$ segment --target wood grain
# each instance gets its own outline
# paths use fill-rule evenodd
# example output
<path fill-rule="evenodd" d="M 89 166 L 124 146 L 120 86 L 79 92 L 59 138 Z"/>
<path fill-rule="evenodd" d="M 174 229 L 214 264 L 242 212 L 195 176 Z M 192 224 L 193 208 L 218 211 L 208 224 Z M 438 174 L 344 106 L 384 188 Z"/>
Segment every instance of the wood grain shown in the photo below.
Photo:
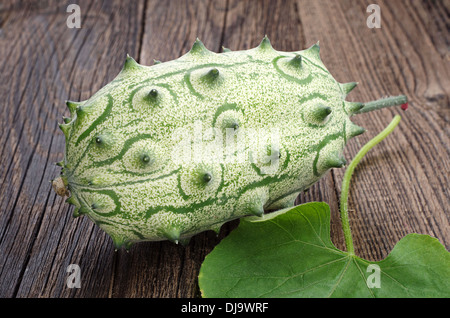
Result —
<path fill-rule="evenodd" d="M 127 52 L 142 64 L 153 65 L 153 59 L 168 61 L 186 53 L 198 36 L 211 51 L 221 52 L 222 46 L 235 50 L 248 49 L 257 45 L 267 34 L 276 50 L 285 51 L 300 50 L 320 41 L 322 59 L 335 78 L 342 82 L 356 81 L 360 83 L 347 99 L 357 101 L 368 101 L 387 95 L 407 94 L 410 102 L 408 111 L 388 109 L 356 116 L 353 121 L 369 130 L 365 134 L 350 141 L 344 153 L 349 161 L 364 144 L 384 128 L 398 112 L 403 118 L 395 131 L 364 158 L 354 174 L 350 191 L 351 222 L 357 255 L 372 260 L 384 259 L 400 238 L 413 231 L 437 237 L 449 250 L 450 244 L 449 212 L 450 150 L 449 129 L 450 63 L 448 27 L 449 23 L 450 1 L 377 1 L 381 8 L 382 24 L 381 29 L 369 29 L 366 24 L 368 0 L 328 1 L 323 0 L 261 1 L 206 1 L 157 0 L 123 1 L 75 1 L 81 8 L 82 29 L 69 29 L 66 25 L 66 2 L 37 1 L 5 1 L 0 4 L 0 54 L 2 58 L 0 84 L 1 107 L 0 128 L 0 298 L 53 297 L 105 297 L 146 298 L 199 297 L 197 275 L 203 259 L 239 222 L 235 221 L 224 226 L 219 236 L 209 232 L 198 234 L 185 248 L 168 242 L 140 243 L 125 251 L 114 252 L 110 238 L 86 218 L 72 219 L 72 208 L 52 191 L 49 181 L 58 175 L 60 169 L 53 164 L 62 159 L 64 139 L 56 124 L 66 114 L 64 100 L 85 100 L 114 78 L 121 68 Z M 344 248 L 338 212 L 338 201 L 344 169 L 335 169 L 299 197 L 297 202 L 325 201 L 330 205 L 332 214 L 332 241 L 340 248 Z M 81 288 L 67 288 L 68 264 L 78 264 L 81 269 Z"/>
<path fill-rule="evenodd" d="M 2 63 L 2 77 L 0 94 L 7 103 L 2 111 L 1 164 L 0 256 L 0 294 L 4 297 L 39 297 L 108 296 L 113 273 L 112 269 L 114 254 L 108 238 L 87 219 L 72 220 L 71 210 L 63 200 L 52 193 L 50 182 L 59 172 L 54 163 L 61 160 L 65 142 L 57 126 L 63 115 L 67 115 L 64 99 L 81 100 L 86 99 L 111 80 L 120 69 L 127 52 L 136 54 L 139 50 L 143 3 L 126 4 L 122 2 L 80 2 L 82 29 L 69 29 L 66 25 L 66 6 L 60 2 L 43 2 L 35 1 L 24 5 L 18 2 L 2 8 L 6 18 L 3 24 L 0 45 L 2 55 L 7 57 L 7 63 Z M 67 266 L 72 263 L 79 264 L 83 271 L 83 282 L 85 286 L 81 289 L 66 288 Z"/>

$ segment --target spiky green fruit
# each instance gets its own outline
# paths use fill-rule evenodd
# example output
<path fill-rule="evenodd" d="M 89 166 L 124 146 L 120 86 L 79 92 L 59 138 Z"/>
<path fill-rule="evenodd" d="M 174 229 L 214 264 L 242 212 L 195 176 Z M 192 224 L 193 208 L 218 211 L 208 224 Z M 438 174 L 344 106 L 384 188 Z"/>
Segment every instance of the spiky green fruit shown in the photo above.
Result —
<path fill-rule="evenodd" d="M 66 102 L 71 115 L 60 126 L 65 135 L 66 145 L 64 160 L 58 164 L 62 166 L 61 177 L 53 182 L 58 193 L 64 195 L 71 191 L 67 202 L 75 206 L 74 216 L 85 214 L 111 236 L 117 248 L 139 241 L 169 240 L 183 243 L 194 234 L 211 229 L 217 232 L 223 223 L 247 215 L 261 215 L 266 211 L 292 206 L 297 195 L 319 180 L 330 169 L 346 164 L 341 152 L 349 139 L 362 133 L 364 129 L 350 122 L 350 116 L 364 111 L 364 104 L 344 101 L 347 95 L 357 83 L 339 84 L 329 73 L 319 57 L 319 44 L 298 52 L 285 52 L 275 51 L 266 36 L 258 47 L 244 51 L 214 53 L 206 49 L 202 42 L 197 40 L 190 51 L 178 59 L 149 67 L 140 65 L 128 55 L 121 73 L 117 77 L 85 102 Z"/>

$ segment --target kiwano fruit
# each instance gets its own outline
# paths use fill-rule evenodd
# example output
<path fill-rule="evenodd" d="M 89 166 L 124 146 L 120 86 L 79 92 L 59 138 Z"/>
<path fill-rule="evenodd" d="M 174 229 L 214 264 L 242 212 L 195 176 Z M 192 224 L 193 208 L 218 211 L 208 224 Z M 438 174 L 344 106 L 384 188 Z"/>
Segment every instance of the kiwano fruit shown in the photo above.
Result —
<path fill-rule="evenodd" d="M 318 43 L 299 52 L 283 52 L 275 50 L 266 36 L 256 48 L 240 51 L 211 52 L 197 39 L 188 53 L 175 60 L 162 63 L 157 61 L 151 67 L 140 65 L 129 56 L 117 77 L 85 102 L 66 101 L 70 114 L 60 126 L 65 136 L 65 158 L 58 163 L 62 168 L 60 176 L 53 181 L 53 187 L 60 196 L 68 196 L 67 202 L 75 206 L 74 216 L 86 215 L 111 237 L 116 248 L 128 248 L 133 242 L 167 240 L 184 243 L 193 235 L 206 230 L 218 231 L 225 222 L 248 215 L 263 215 L 264 211 L 276 210 L 292 206 L 298 194 L 319 180 L 329 169 L 343 167 L 346 162 L 342 154 L 346 141 L 366 131 L 349 120 L 352 115 L 384 107 L 406 103 L 406 97 L 398 96 L 367 103 L 349 102 L 344 99 L 357 83 L 337 83 L 320 60 Z"/>

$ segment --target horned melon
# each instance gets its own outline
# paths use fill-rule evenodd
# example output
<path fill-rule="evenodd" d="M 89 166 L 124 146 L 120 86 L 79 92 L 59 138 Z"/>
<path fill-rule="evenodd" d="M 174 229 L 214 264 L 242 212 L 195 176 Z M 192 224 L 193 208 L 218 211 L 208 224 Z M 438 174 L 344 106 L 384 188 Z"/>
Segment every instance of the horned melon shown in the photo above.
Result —
<path fill-rule="evenodd" d="M 345 101 L 347 95 L 357 83 L 338 83 L 327 70 L 319 57 L 319 44 L 298 52 L 283 52 L 275 50 L 266 36 L 257 47 L 249 50 L 215 53 L 208 50 L 198 38 L 188 53 L 175 60 L 163 63 L 157 62 L 151 67 L 141 65 L 129 56 L 117 77 L 87 100 L 82 102 L 66 101 L 70 114 L 59 126 L 65 135 L 65 148 L 64 159 L 58 163 L 62 168 L 60 176 L 53 181 L 54 189 L 62 196 L 69 196 L 66 202 L 75 206 L 73 216 L 86 215 L 111 237 L 116 248 L 129 247 L 133 242 L 167 240 L 184 243 L 193 235 L 206 230 L 218 231 L 225 222 L 248 215 L 263 215 L 264 211 L 275 210 L 292 206 L 298 194 L 316 182 L 330 169 L 344 166 L 346 162 L 342 154 L 348 140 L 366 131 L 349 120 L 352 115 L 384 107 L 405 103 L 405 96 L 384 99 L 367 104 Z"/>

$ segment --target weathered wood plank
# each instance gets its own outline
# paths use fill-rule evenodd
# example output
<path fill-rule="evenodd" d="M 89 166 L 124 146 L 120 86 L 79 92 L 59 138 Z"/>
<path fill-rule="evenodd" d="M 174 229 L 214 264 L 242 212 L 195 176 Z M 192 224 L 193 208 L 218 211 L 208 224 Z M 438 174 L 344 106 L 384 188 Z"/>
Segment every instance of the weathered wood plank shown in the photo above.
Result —
<path fill-rule="evenodd" d="M 408 233 L 415 232 L 433 235 L 449 247 L 448 221 L 446 215 L 448 207 L 449 195 L 445 185 L 448 181 L 447 169 L 449 162 L 448 139 L 443 130 L 448 121 L 440 112 L 448 109 L 448 65 L 439 69 L 438 65 L 446 64 L 434 47 L 429 45 L 429 37 L 419 19 L 410 19 L 415 14 L 415 7 L 387 2 L 379 2 L 382 14 L 382 29 L 369 29 L 366 25 L 366 8 L 372 2 L 331 2 L 317 1 L 313 3 L 298 1 L 299 12 L 304 25 L 315 26 L 305 35 L 313 42 L 320 38 L 322 58 L 336 79 L 343 82 L 356 80 L 361 85 L 349 96 L 349 100 L 367 101 L 387 95 L 407 94 L 411 108 L 406 112 L 401 112 L 403 119 L 400 125 L 389 138 L 372 150 L 361 164 L 353 178 L 349 204 L 354 211 L 351 215 L 351 222 L 355 237 L 356 253 L 369 259 L 381 259 L 387 255 L 399 239 Z M 398 110 L 386 109 L 370 114 L 358 115 L 353 121 L 368 129 L 367 133 L 350 142 L 346 150 L 347 158 L 351 159 L 362 145 L 384 128 Z M 332 171 L 338 194 L 344 169 Z M 432 100 L 439 99 L 443 106 L 436 105 L 430 107 L 430 98 L 425 98 L 429 93 Z M 326 19 L 328 23 L 316 23 Z M 423 15 L 425 10 L 419 10 Z"/>
<path fill-rule="evenodd" d="M 448 113 L 448 99 L 450 86 L 449 65 L 430 43 L 428 33 L 421 21 L 416 18 L 417 2 L 406 5 L 393 6 L 389 1 L 380 2 L 383 22 L 381 35 L 367 29 L 355 36 L 373 62 L 373 71 L 362 72 L 368 77 L 363 81 L 368 83 L 371 74 L 378 71 L 376 89 L 381 95 L 383 89 L 392 94 L 403 91 L 410 100 L 410 110 L 401 113 L 403 121 L 392 136 L 372 154 L 373 160 L 369 157 L 366 164 L 360 167 L 360 174 L 371 180 L 361 179 L 360 183 L 371 187 L 355 191 L 355 209 L 364 213 L 368 212 L 368 219 L 363 216 L 357 222 L 361 253 L 370 255 L 375 246 L 384 247 L 371 257 L 377 259 L 385 257 L 399 239 L 409 233 L 414 232 L 432 235 L 448 247 L 450 243 L 450 235 L 447 216 L 448 211 L 449 193 L 447 188 L 449 165 L 449 139 L 442 130 L 449 123 L 444 114 L 446 108 Z M 384 114 L 392 116 L 395 110 L 386 110 L 368 118 L 380 117 Z M 346 13 L 350 6 L 341 6 L 342 11 Z M 364 3 L 360 3 L 360 11 L 365 9 Z M 373 205 L 363 204 L 372 201 Z"/>
<path fill-rule="evenodd" d="M 1 187 L 0 234 L 0 294 L 4 297 L 25 297 L 108 296 L 112 275 L 113 254 L 109 239 L 86 218 L 74 221 L 70 215 L 71 208 L 52 192 L 49 180 L 57 176 L 59 169 L 52 163 L 61 160 L 64 147 L 64 139 L 57 126 L 61 116 L 68 113 L 63 102 L 66 99 L 78 100 L 87 98 L 104 85 L 113 79 L 120 69 L 127 52 L 138 54 L 143 2 L 128 3 L 119 1 L 80 1 L 82 29 L 69 29 L 66 24 L 66 4 L 59 2 L 42 2 L 36 1 L 24 4 L 16 2 L 2 8 L 7 12 L 0 39 L 1 56 L 8 56 L 7 63 L 2 63 L 2 74 L 10 74 L 10 77 L 2 76 L 0 87 L 0 95 L 8 101 L 2 115 L 2 154 Z M 83 272 L 83 289 L 69 289 L 66 285 L 66 267 L 72 263 L 79 264 Z"/>
<path fill-rule="evenodd" d="M 245 1 L 231 0 L 229 4 L 229 8 L 226 21 L 226 33 L 224 37 L 224 46 L 234 50 L 243 50 L 252 48 L 258 45 L 265 35 L 269 37 L 275 49 L 289 51 L 298 50 L 305 45 L 302 27 L 302 22 L 298 14 L 298 4 L 294 1 Z"/>

